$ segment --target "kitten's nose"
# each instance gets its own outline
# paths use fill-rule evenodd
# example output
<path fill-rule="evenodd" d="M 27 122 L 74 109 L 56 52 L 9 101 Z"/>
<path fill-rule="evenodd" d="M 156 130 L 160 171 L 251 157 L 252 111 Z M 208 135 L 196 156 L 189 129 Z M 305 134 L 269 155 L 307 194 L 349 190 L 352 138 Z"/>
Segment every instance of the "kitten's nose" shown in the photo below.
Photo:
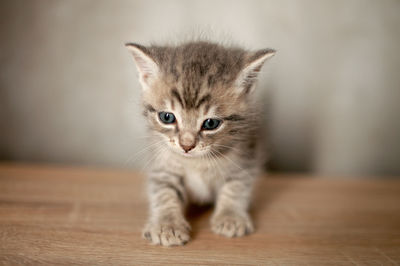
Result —
<path fill-rule="evenodd" d="M 186 153 L 193 149 L 196 145 L 196 140 L 194 134 L 189 132 L 184 132 L 180 135 L 179 142 L 179 143 L 182 148 Z"/>
<path fill-rule="evenodd" d="M 188 152 L 194 148 L 196 146 L 194 145 L 183 145 L 181 144 L 182 149 L 187 153 Z"/>

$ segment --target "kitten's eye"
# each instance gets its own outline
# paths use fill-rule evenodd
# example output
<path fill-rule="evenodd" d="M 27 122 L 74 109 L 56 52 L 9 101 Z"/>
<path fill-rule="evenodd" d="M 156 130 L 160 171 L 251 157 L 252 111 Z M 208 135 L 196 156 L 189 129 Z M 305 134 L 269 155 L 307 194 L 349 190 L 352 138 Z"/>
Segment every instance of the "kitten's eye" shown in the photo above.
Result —
<path fill-rule="evenodd" d="M 176 119 L 175 118 L 174 114 L 167 112 L 159 112 L 159 114 L 158 114 L 161 121 L 166 124 L 170 124 L 174 123 Z"/>
<path fill-rule="evenodd" d="M 207 119 L 203 122 L 202 129 L 207 130 L 211 130 L 215 129 L 220 125 L 221 121 L 222 120 L 214 119 L 208 118 L 210 119 Z"/>

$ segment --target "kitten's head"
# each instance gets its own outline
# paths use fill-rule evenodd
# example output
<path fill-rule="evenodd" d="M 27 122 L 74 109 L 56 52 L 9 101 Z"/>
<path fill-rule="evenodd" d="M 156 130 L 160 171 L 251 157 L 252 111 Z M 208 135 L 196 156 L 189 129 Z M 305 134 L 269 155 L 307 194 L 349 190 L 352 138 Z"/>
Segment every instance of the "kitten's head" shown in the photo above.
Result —
<path fill-rule="evenodd" d="M 126 44 L 133 55 L 139 73 L 139 77 L 143 90 L 144 113 L 149 122 L 150 128 L 164 139 L 163 143 L 175 152 L 187 157 L 198 157 L 217 156 L 228 151 L 247 138 L 254 128 L 254 108 L 250 96 L 254 88 L 256 77 L 264 62 L 276 52 L 273 50 L 267 49 L 251 52 L 238 48 L 227 48 L 217 44 L 206 42 L 191 42 L 176 47 L 162 46 L 151 46 L 147 47 L 133 43 Z"/>

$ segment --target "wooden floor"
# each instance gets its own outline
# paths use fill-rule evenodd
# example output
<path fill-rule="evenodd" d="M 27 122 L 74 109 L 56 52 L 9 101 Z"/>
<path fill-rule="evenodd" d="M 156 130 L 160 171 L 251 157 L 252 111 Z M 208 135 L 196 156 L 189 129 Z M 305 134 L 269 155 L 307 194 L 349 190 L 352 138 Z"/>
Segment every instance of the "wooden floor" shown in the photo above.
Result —
<path fill-rule="evenodd" d="M 317 265 L 400 265 L 400 181 L 388 180 L 333 179 L 312 177 L 274 176 L 260 178 L 256 187 L 254 203 L 251 212 L 256 228 L 255 234 L 243 238 L 229 239 L 212 234 L 209 226 L 210 208 L 197 208 L 190 210 L 189 219 L 193 227 L 192 240 L 186 246 L 169 248 L 149 245 L 141 236 L 141 230 L 146 218 L 147 208 L 143 176 L 128 171 L 96 170 L 62 167 L 18 166 L 0 163 L 0 264 L 12 265 L 17 264 L 58 264 L 105 265 L 192 264 Z"/>

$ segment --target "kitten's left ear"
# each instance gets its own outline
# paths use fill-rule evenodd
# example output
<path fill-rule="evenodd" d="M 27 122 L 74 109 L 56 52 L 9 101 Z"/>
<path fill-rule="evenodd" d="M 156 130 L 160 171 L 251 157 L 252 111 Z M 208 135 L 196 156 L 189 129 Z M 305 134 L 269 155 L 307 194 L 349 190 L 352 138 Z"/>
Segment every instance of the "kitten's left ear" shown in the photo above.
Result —
<path fill-rule="evenodd" d="M 135 63 L 140 75 L 139 80 L 144 90 L 147 89 L 151 81 L 158 75 L 159 69 L 157 64 L 151 56 L 149 50 L 144 46 L 134 43 L 128 43 L 124 45 L 128 48 L 128 49 L 133 55 Z"/>
<path fill-rule="evenodd" d="M 272 49 L 263 49 L 249 54 L 246 65 L 240 72 L 236 79 L 235 86 L 236 91 L 240 94 L 247 94 L 252 92 L 258 75 L 262 67 L 266 60 L 273 56 L 277 52 Z"/>

